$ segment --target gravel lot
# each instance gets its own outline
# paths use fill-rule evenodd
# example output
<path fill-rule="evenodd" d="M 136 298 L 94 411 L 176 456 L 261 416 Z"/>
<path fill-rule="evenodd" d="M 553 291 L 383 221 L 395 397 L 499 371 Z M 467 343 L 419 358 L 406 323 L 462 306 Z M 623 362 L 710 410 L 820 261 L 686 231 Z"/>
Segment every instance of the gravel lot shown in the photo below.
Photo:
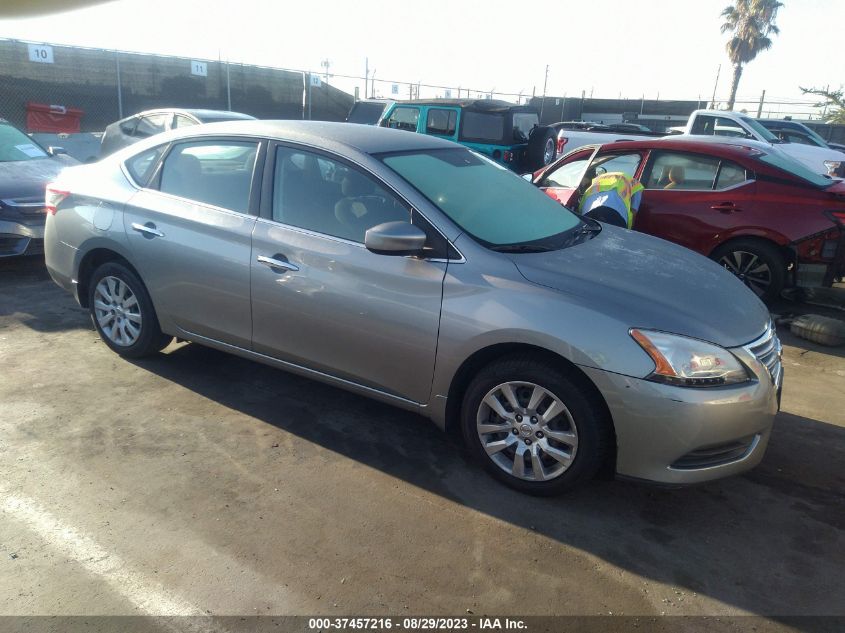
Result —
<path fill-rule="evenodd" d="M 783 401 L 767 455 L 760 467 L 743 476 L 694 488 L 667 490 L 621 482 L 597 482 L 579 492 L 555 499 L 526 498 L 499 485 L 467 461 L 459 446 L 422 418 L 326 386 L 192 344 L 172 345 L 158 358 L 130 363 L 110 352 L 92 330 L 86 313 L 50 281 L 40 262 L 25 260 L 0 264 L 0 614 L 145 614 L 149 613 L 280 614 L 534 614 L 845 615 L 845 348 L 824 349 L 784 333 L 786 377 Z"/>

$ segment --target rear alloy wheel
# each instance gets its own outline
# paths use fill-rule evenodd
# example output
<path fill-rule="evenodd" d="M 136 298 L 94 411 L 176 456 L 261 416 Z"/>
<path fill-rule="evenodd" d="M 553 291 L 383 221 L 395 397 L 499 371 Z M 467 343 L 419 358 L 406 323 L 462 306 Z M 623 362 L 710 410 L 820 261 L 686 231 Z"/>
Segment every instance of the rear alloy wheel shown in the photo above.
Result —
<path fill-rule="evenodd" d="M 711 254 L 711 258 L 737 277 L 759 297 L 763 300 L 767 301 L 777 298 L 783 289 L 786 275 L 786 266 L 782 256 L 776 247 L 765 242 L 754 240 L 738 240 L 719 247 Z"/>
<path fill-rule="evenodd" d="M 469 385 L 464 397 L 461 416 L 463 436 L 468 448 L 494 477 L 511 487 L 530 494 L 549 495 L 561 493 L 592 478 L 604 462 L 611 445 L 612 430 L 604 408 L 591 391 L 554 365 L 529 355 L 517 355 L 496 361 L 481 370 Z"/>
<path fill-rule="evenodd" d="M 134 272 L 120 262 L 108 262 L 96 269 L 90 278 L 88 304 L 95 327 L 103 341 L 120 356 L 135 358 L 152 354 L 161 350 L 173 339 L 162 333 L 151 301 L 144 285 Z"/>

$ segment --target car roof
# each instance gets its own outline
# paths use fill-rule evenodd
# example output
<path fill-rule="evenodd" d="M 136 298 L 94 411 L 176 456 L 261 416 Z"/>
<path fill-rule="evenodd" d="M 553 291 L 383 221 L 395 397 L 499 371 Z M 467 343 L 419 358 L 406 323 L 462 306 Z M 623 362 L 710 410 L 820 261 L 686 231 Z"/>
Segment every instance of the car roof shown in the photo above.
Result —
<path fill-rule="evenodd" d="M 233 111 L 189 108 L 155 108 L 136 113 L 126 118 L 132 118 L 157 113 L 178 113 L 187 114 L 201 120 L 205 118 L 219 118 L 223 117 L 230 118 L 234 120 L 251 120 L 255 118 L 247 114 Z"/>
<path fill-rule="evenodd" d="M 663 149 L 679 151 L 703 152 L 726 157 L 747 157 L 751 151 L 771 153 L 772 149 L 770 145 L 758 141 L 743 139 L 735 139 L 728 137 L 703 137 L 680 135 L 670 137 L 661 137 L 653 139 L 622 141 L 601 144 L 602 149 Z"/>
<path fill-rule="evenodd" d="M 290 141 L 327 149 L 339 149 L 339 146 L 367 154 L 454 148 L 463 147 L 450 141 L 419 133 L 353 123 L 291 120 L 240 120 L 205 124 L 201 126 L 180 128 L 176 130 L 156 135 L 145 140 L 144 148 L 183 138 L 196 138 L 204 136 L 238 135 L 262 137 L 283 141 Z"/>
<path fill-rule="evenodd" d="M 536 108 L 526 105 L 519 105 L 500 100 L 488 99 L 447 99 L 423 99 L 400 101 L 395 102 L 397 107 L 407 105 L 434 106 L 461 107 L 460 108 L 489 112 L 503 112 L 512 110 L 536 112 Z"/>

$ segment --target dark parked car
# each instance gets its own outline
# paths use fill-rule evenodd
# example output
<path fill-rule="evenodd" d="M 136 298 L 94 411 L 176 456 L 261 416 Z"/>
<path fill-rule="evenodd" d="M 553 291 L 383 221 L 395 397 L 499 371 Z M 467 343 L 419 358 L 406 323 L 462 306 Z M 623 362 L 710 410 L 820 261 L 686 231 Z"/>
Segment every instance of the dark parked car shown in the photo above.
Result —
<path fill-rule="evenodd" d="M 0 257 L 36 254 L 42 253 L 45 218 L 45 187 L 65 167 L 78 164 L 76 160 L 66 155 L 62 149 L 57 147 L 45 148 L 8 122 L 0 118 Z"/>
<path fill-rule="evenodd" d="M 810 145 L 824 148 L 840 150 L 845 150 L 845 145 L 824 140 L 821 136 L 807 126 L 797 121 L 789 120 L 765 119 L 758 119 L 758 122 L 765 127 L 783 141 L 791 143 L 796 143 Z"/>
<path fill-rule="evenodd" d="M 104 157 L 122 148 L 158 133 L 199 124 L 237 120 L 250 120 L 256 118 L 249 115 L 236 112 L 199 109 L 174 109 L 170 108 L 146 111 L 118 121 L 107 126 L 101 142 L 100 157 Z"/>
<path fill-rule="evenodd" d="M 785 285 L 804 279 L 829 286 L 835 278 L 845 274 L 845 182 L 821 176 L 762 143 L 724 139 L 717 141 L 659 139 L 619 142 L 579 148 L 533 176 L 534 183 L 568 208 L 577 209 L 583 192 L 597 174 L 617 171 L 639 180 L 645 188 L 633 228 L 675 242 L 718 261 L 764 299 L 776 297 Z"/>

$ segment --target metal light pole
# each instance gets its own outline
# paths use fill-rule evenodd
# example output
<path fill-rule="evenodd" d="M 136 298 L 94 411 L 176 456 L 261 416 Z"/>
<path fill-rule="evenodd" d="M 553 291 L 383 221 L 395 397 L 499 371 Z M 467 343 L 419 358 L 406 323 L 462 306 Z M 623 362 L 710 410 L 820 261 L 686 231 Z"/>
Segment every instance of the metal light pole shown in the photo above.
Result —
<path fill-rule="evenodd" d="M 547 63 L 545 70 L 544 82 L 540 113 L 539 118 L 541 125 L 542 123 L 544 106 L 545 102 L 547 86 L 547 82 L 549 70 L 549 66 Z"/>
<path fill-rule="evenodd" d="M 711 109 L 715 109 L 715 99 L 721 68 L 721 64 L 718 65 L 716 79 L 714 84 L 713 95 L 711 101 Z"/>

